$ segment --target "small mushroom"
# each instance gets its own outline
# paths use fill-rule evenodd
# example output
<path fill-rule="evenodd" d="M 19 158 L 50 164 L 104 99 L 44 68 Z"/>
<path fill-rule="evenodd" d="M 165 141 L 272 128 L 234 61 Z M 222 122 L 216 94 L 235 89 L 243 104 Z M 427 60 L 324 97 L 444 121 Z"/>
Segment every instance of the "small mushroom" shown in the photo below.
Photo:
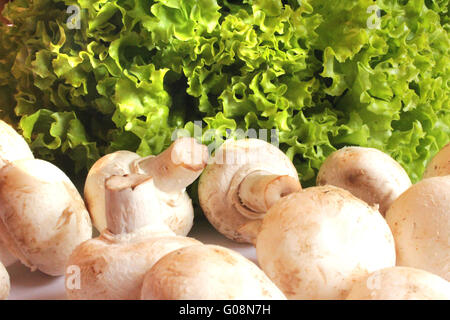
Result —
<path fill-rule="evenodd" d="M 268 210 L 256 242 L 257 259 L 261 268 L 284 293 L 288 299 L 344 299 L 354 282 L 376 270 L 395 265 L 395 248 L 393 236 L 386 222 L 379 212 L 344 189 L 328 185 L 324 186 L 307 188 L 302 191 L 291 194 L 281 199 Z"/>
<path fill-rule="evenodd" d="M 441 149 L 432 159 L 428 164 L 424 173 L 424 178 L 427 178 L 437 176 L 441 176 L 450 175 L 450 143 L 449 143 Z"/>
<path fill-rule="evenodd" d="M 194 214 L 191 200 L 186 191 L 186 187 L 192 183 L 200 174 L 206 164 L 208 156 L 208 151 L 206 146 L 199 144 L 192 138 L 179 138 L 167 149 L 157 156 L 151 156 L 143 158 L 132 152 L 126 151 L 119 151 L 105 156 L 98 160 L 89 171 L 86 181 L 84 192 L 87 205 L 94 225 L 100 232 L 106 228 L 105 197 L 105 180 L 111 176 L 135 173 L 147 174 L 153 177 L 153 185 L 156 189 L 159 200 L 158 202 L 161 207 L 160 214 L 162 214 L 167 225 L 178 235 L 187 235 L 192 226 Z M 152 198 L 152 205 L 157 204 Z"/>
<path fill-rule="evenodd" d="M 154 185 L 154 180 L 151 176 L 139 174 L 131 174 L 124 176 L 112 176 L 105 181 L 106 215 L 107 229 L 103 230 L 99 237 L 84 242 L 75 249 L 69 259 L 67 265 L 69 271 L 79 269 L 80 282 L 78 287 L 66 282 L 66 291 L 68 299 L 92 299 L 96 300 L 127 299 L 139 299 L 141 287 L 145 273 L 164 255 L 179 248 L 201 243 L 195 239 L 178 236 L 166 225 L 164 217 L 161 213 L 162 208 L 159 204 L 158 190 Z M 65 279 L 69 280 L 72 274 L 67 272 Z"/>
<path fill-rule="evenodd" d="M 217 245 L 195 245 L 176 250 L 162 257 L 146 274 L 142 288 L 141 299 L 146 300 L 265 300 L 271 299 L 282 300 L 286 299 L 284 295 L 256 265 L 235 251 Z"/>
<path fill-rule="evenodd" d="M 301 189 L 297 171 L 288 157 L 276 147 L 262 140 L 254 139 L 247 139 L 233 140 L 226 140 L 216 151 L 212 161 L 208 164 L 200 178 L 198 189 L 199 201 L 205 215 L 212 225 L 220 232 L 230 239 L 239 242 L 253 243 L 257 234 L 263 218 L 267 211 L 277 200 L 286 195 Z"/>
<path fill-rule="evenodd" d="M 434 273 L 450 282 L 450 180 L 449 176 L 427 178 L 413 185 L 400 196 L 392 205 L 386 214 L 386 220 L 392 231 L 396 243 L 397 257 L 397 265 L 418 268 Z"/>
<path fill-rule="evenodd" d="M 22 136 L 16 132 L 13 128 L 4 121 L 0 120 L 0 168 L 11 162 L 18 160 L 25 159 L 33 159 L 34 157 L 28 145 Z M 0 260 L 5 266 L 9 266 L 17 260 L 5 247 L 2 243 L 0 238 Z"/>
<path fill-rule="evenodd" d="M 378 205 L 380 212 L 383 216 L 394 200 L 411 185 L 411 181 L 405 170 L 392 158 L 388 155 L 374 148 L 352 147 L 346 147 L 332 153 L 325 161 L 320 168 L 317 178 L 317 186 L 329 184 L 348 190 L 355 196 L 365 201 L 371 206 Z"/>
<path fill-rule="evenodd" d="M 36 159 L 16 160 L 4 166 L 0 171 L 0 237 L 8 250 L 33 271 L 37 269 L 49 275 L 57 276 L 64 274 L 64 268 L 68 257 L 75 247 L 92 236 L 92 228 L 90 218 L 83 201 L 77 190 L 70 180 L 60 169 L 48 162 Z"/>
<path fill-rule="evenodd" d="M 349 300 L 450 300 L 450 283 L 444 279 L 434 274 L 428 272 L 424 270 L 406 267 L 392 267 L 376 271 L 360 280 L 355 283 L 346 299 Z"/>
<path fill-rule="evenodd" d="M 3 264 L 0 261 L 0 300 L 5 300 L 8 298 L 10 290 L 10 279 L 7 271 Z"/>

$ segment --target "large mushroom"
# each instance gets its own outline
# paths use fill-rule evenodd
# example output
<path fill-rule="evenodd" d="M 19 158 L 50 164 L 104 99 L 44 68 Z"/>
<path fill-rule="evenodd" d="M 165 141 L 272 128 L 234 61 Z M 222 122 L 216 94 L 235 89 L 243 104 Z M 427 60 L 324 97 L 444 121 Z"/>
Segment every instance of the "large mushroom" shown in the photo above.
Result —
<path fill-rule="evenodd" d="M 259 300 L 273 299 L 280 300 L 286 299 L 284 295 L 260 269 L 252 262 L 233 250 L 214 245 L 195 245 L 176 250 L 162 257 L 146 274 L 142 288 L 141 298 L 145 300 Z"/>
<path fill-rule="evenodd" d="M 33 159 L 34 157 L 28 145 L 22 136 L 17 133 L 13 128 L 4 121 L 0 120 L 0 169 L 7 164 L 17 160 L 26 159 Z M 0 260 L 5 266 L 9 266 L 17 260 L 5 247 L 2 243 L 0 238 Z"/>
<path fill-rule="evenodd" d="M 70 272 L 65 277 L 69 280 L 73 276 L 71 272 L 75 269 L 79 269 L 79 287 L 66 282 L 66 292 L 69 299 L 90 299 L 99 300 L 121 299 L 139 300 L 141 288 L 145 273 L 164 255 L 179 248 L 191 245 L 200 244 L 197 240 L 176 235 L 167 225 L 161 210 L 158 192 L 154 185 L 155 181 L 151 176 L 139 174 L 132 174 L 123 176 L 112 176 L 105 181 L 106 215 L 107 227 L 98 238 L 92 239 L 81 244 L 74 250 L 67 263 L 67 267 Z"/>
<path fill-rule="evenodd" d="M 10 281 L 8 273 L 6 269 L 2 263 L 0 261 L 0 300 L 5 300 L 9 296 L 10 288 Z"/>
<path fill-rule="evenodd" d="M 425 179 L 413 185 L 394 202 L 386 214 L 386 220 L 390 227 L 395 238 L 397 254 L 397 265 L 423 269 L 436 274 L 450 282 L 450 183 L 450 176 L 439 176 Z"/>
<path fill-rule="evenodd" d="M 94 225 L 101 232 L 107 227 L 105 207 L 105 180 L 114 175 L 123 175 L 133 173 L 147 174 L 153 177 L 153 185 L 159 201 L 151 200 L 153 205 L 157 203 L 161 207 L 160 214 L 164 216 L 165 223 L 178 235 L 187 235 L 192 226 L 194 214 L 191 200 L 186 191 L 186 187 L 192 183 L 201 173 L 208 159 L 208 151 L 206 146 L 199 144 L 192 138 L 179 138 L 167 149 L 157 156 L 151 156 L 143 158 L 132 152 L 126 151 L 119 151 L 105 156 L 98 160 L 89 171 L 86 181 L 84 191 L 86 203 Z"/>
<path fill-rule="evenodd" d="M 352 287 L 346 299 L 349 300 L 450 300 L 450 283 L 444 279 L 434 274 L 428 272 L 424 270 L 407 267 L 392 267 L 376 271 L 356 282 Z"/>
<path fill-rule="evenodd" d="M 291 161 L 283 152 L 273 145 L 262 140 L 254 139 L 247 139 L 233 140 L 226 140 L 215 152 L 214 156 L 200 177 L 198 189 L 199 201 L 205 215 L 212 225 L 220 232 L 232 240 L 239 242 L 253 243 L 257 234 L 263 218 L 267 211 L 277 200 L 286 195 L 301 189 L 297 171 Z"/>
<path fill-rule="evenodd" d="M 424 178 L 427 178 L 437 176 L 441 176 L 450 175 L 450 143 L 449 143 L 441 149 L 431 160 L 428 164 L 424 173 Z"/>
<path fill-rule="evenodd" d="M 79 244 L 92 237 L 92 227 L 90 219 L 82 198 L 70 180 L 60 169 L 48 162 L 36 159 L 16 160 L 4 166 L 0 171 L 0 238 L 10 252 L 33 271 L 37 269 L 47 274 L 55 276 L 64 274 L 64 269 L 67 259 L 74 248 Z"/>
<path fill-rule="evenodd" d="M 395 248 L 393 236 L 385 220 L 379 212 L 344 189 L 330 186 L 311 187 L 284 197 L 271 207 L 265 217 L 256 242 L 257 259 L 261 268 L 284 293 L 290 299 L 344 299 L 354 282 L 376 270 L 395 265 Z"/>
<path fill-rule="evenodd" d="M 347 190 L 357 197 L 365 201 L 372 206 L 378 205 L 380 212 L 383 216 L 394 200 L 402 193 L 411 186 L 411 181 L 405 170 L 393 158 L 379 150 L 373 148 L 355 147 L 346 147 L 332 153 L 325 161 L 322 165 L 317 176 L 317 185 L 333 185 Z"/>

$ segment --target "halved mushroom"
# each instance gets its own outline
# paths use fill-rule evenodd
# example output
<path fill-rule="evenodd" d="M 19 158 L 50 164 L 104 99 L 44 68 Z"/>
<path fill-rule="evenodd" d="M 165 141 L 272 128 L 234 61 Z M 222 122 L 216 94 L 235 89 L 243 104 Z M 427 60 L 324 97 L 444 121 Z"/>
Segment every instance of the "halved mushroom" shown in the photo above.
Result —
<path fill-rule="evenodd" d="M 104 230 L 107 226 L 105 208 L 105 180 L 114 175 L 123 175 L 133 173 L 149 174 L 153 179 L 153 185 L 159 201 L 151 200 L 152 205 L 158 204 L 161 208 L 160 213 L 164 218 L 166 224 L 178 235 L 187 235 L 192 226 L 194 214 L 191 200 L 186 191 L 186 187 L 192 183 L 200 174 L 206 164 L 208 157 L 207 147 L 198 143 L 192 138 L 179 138 L 167 149 L 159 155 L 142 158 L 136 154 L 128 151 L 119 151 L 105 156 L 96 162 L 89 172 L 86 181 L 84 192 L 87 205 L 95 227 L 100 231 Z"/>
<path fill-rule="evenodd" d="M 383 216 L 394 200 L 402 193 L 411 186 L 411 181 L 405 170 L 392 158 L 383 152 L 373 148 L 353 147 L 346 147 L 332 153 L 325 161 L 322 165 L 317 176 L 317 185 L 333 185 L 347 190 L 357 197 L 365 201 L 371 206 L 378 205 L 380 212 Z"/>
<path fill-rule="evenodd" d="M 38 269 L 47 274 L 56 276 L 64 274 L 64 268 L 68 257 L 75 247 L 92 236 L 92 228 L 90 218 L 83 201 L 77 190 L 70 180 L 60 169 L 48 162 L 36 159 L 16 160 L 4 166 L 0 171 L 0 237 L 8 250 L 33 271 Z"/>
<path fill-rule="evenodd" d="M 28 145 L 22 136 L 17 133 L 13 128 L 4 121 L 0 120 L 0 168 L 11 162 L 18 160 L 25 159 L 33 159 L 34 157 Z M 18 260 L 5 248 L 0 238 L 0 260 L 6 267 Z"/>
<path fill-rule="evenodd" d="M 434 274 L 428 272 L 424 270 L 407 267 L 392 267 L 376 271 L 356 282 L 352 287 L 346 299 L 349 300 L 450 300 L 450 283 L 444 279 Z"/>
<path fill-rule="evenodd" d="M 230 300 L 234 299 L 243 300 L 262 300 L 273 299 L 282 300 L 286 299 L 284 295 L 256 265 L 235 251 L 217 245 L 195 245 L 176 250 L 162 257 L 147 273 L 143 284 L 141 299 L 146 300 Z"/>
<path fill-rule="evenodd" d="M 8 273 L 6 269 L 2 263 L 0 261 L 0 300 L 5 300 L 9 296 L 10 288 L 10 281 Z"/>
<path fill-rule="evenodd" d="M 216 151 L 212 160 L 205 169 L 199 180 L 198 192 L 200 204 L 206 217 L 216 229 L 230 239 L 235 241 L 253 243 L 257 234 L 263 218 L 267 211 L 277 200 L 286 195 L 301 189 L 297 171 L 288 157 L 276 147 L 262 140 L 254 139 L 243 139 L 239 140 L 228 140 Z"/>
<path fill-rule="evenodd" d="M 344 189 L 328 185 L 329 186 L 311 187 L 284 197 L 271 207 L 265 217 L 256 242 L 257 259 L 261 268 L 284 293 L 290 299 L 344 299 L 354 282 L 376 270 L 395 265 L 395 248 L 393 236 L 385 220 L 380 213 Z"/>
<path fill-rule="evenodd" d="M 74 250 L 67 263 L 68 270 L 72 272 L 74 268 L 79 270 L 80 286 L 72 286 L 66 282 L 66 292 L 69 299 L 139 299 L 141 287 L 145 273 L 164 255 L 179 248 L 201 243 L 194 239 L 176 235 L 167 225 L 161 210 L 158 192 L 154 185 L 154 180 L 151 176 L 138 174 L 132 174 L 124 176 L 112 176 L 105 181 L 106 203 L 106 217 L 107 227 L 99 237 L 85 242 L 80 245 Z M 70 278 L 73 274 L 67 273 L 66 278 Z"/>

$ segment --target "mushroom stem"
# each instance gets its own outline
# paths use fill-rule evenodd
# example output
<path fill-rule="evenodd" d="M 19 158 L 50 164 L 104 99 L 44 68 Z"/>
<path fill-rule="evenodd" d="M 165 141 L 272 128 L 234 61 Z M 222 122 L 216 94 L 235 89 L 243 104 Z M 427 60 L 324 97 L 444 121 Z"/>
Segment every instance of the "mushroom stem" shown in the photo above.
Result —
<path fill-rule="evenodd" d="M 298 180 L 288 175 L 278 175 L 262 170 L 258 170 L 247 175 L 242 181 L 238 190 L 238 196 L 241 204 L 254 213 L 251 218 L 257 218 L 265 214 L 274 203 L 284 196 L 300 190 L 301 186 Z M 248 216 L 249 212 L 246 209 L 244 215 Z"/>
<path fill-rule="evenodd" d="M 148 174 L 153 177 L 155 186 L 159 189 L 165 192 L 178 192 L 184 189 L 195 181 L 201 173 L 207 163 L 209 154 L 206 146 L 198 143 L 194 138 L 183 137 L 178 139 L 166 150 L 157 156 L 151 156 L 136 160 L 133 165 L 136 172 Z"/>
<path fill-rule="evenodd" d="M 106 214 L 107 228 L 111 233 L 116 234 L 130 233 L 143 227 L 153 224 L 163 224 L 161 217 L 158 215 L 148 214 L 148 212 L 159 212 L 157 195 L 153 183 L 152 177 L 140 174 L 131 174 L 122 176 L 113 176 L 105 181 L 106 201 Z M 155 198 L 155 201 L 149 201 L 149 197 Z"/>

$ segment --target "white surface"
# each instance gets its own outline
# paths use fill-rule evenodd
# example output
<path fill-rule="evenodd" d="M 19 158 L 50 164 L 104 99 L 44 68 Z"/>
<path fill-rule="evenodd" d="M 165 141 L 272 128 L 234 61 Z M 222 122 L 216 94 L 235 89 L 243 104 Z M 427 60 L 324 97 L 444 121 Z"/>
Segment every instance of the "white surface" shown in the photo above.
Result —
<path fill-rule="evenodd" d="M 64 277 L 54 277 L 48 276 L 38 271 L 32 272 L 27 268 L 18 262 L 7 268 L 11 279 L 11 290 L 9 300 L 61 300 L 66 299 L 64 281 Z M 208 221 L 202 219 L 195 222 L 189 236 L 193 237 L 206 244 L 215 244 L 224 246 L 239 252 L 252 261 L 256 263 L 256 250 L 252 245 L 236 243 L 224 237 L 210 225 Z"/>

